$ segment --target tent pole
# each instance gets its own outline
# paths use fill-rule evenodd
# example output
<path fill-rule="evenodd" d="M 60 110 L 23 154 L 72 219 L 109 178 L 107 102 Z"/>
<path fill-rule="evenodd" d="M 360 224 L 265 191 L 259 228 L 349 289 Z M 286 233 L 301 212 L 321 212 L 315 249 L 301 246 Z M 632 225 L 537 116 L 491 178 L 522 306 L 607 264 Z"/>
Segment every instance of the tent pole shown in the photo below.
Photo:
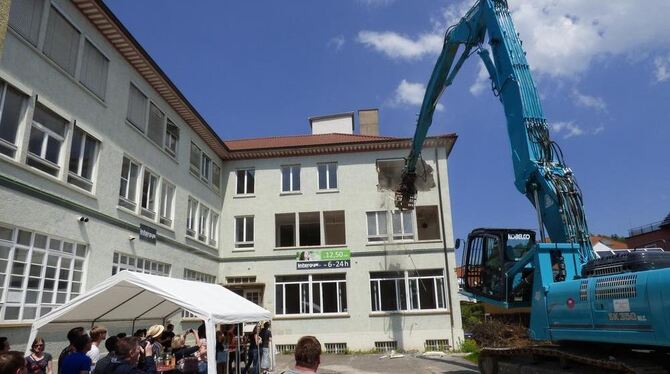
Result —
<path fill-rule="evenodd" d="M 239 322 L 236 326 L 237 341 L 236 348 L 236 374 L 240 374 L 240 346 L 241 342 L 240 335 L 240 326 Z"/>
<path fill-rule="evenodd" d="M 217 373 L 216 350 L 216 346 L 217 342 L 216 337 L 216 331 L 215 324 L 212 318 L 208 318 L 205 322 L 206 333 L 207 351 L 207 357 L 208 373 Z"/>
<path fill-rule="evenodd" d="M 133 299 L 146 291 L 143 288 L 141 291 L 127 299 L 122 302 L 118 304 L 114 307 L 101 315 L 92 320 L 92 327 L 94 326 L 96 321 L 101 318 L 115 310 Z"/>

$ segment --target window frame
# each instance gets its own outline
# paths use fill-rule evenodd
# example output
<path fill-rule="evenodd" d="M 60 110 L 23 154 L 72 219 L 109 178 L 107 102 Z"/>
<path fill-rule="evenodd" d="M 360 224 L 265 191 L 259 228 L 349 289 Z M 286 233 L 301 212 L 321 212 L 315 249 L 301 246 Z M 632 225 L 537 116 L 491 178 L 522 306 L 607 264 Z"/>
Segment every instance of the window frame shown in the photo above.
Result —
<path fill-rule="evenodd" d="M 219 221 L 220 217 L 219 214 L 211 210 L 210 209 L 209 224 L 208 222 L 209 230 L 209 245 L 216 246 L 218 242 L 219 232 Z"/>
<path fill-rule="evenodd" d="M 197 218 L 198 216 L 197 238 L 202 242 L 207 243 L 208 239 L 208 231 L 209 217 L 211 209 L 201 203 L 199 205 Z"/>
<path fill-rule="evenodd" d="M 382 273 L 393 273 L 391 272 L 369 272 L 370 302 L 371 300 L 370 308 L 371 312 L 376 313 L 404 312 L 419 311 L 441 311 L 448 310 L 446 301 L 445 276 L 444 269 L 435 269 L 401 270 L 394 276 L 376 275 Z M 394 285 L 396 300 L 396 309 L 383 309 L 382 299 L 388 300 L 388 297 L 382 297 L 381 286 L 381 282 L 388 282 L 394 280 Z M 433 281 L 433 292 L 435 308 L 422 308 L 420 285 L 420 280 L 429 281 Z M 416 292 L 416 299 L 413 297 L 412 282 L 416 284 L 415 288 Z M 404 294 L 399 291 L 401 281 Z M 419 274 L 432 272 L 441 274 Z M 377 287 L 372 287 L 374 283 Z"/>
<path fill-rule="evenodd" d="M 213 161 L 212 160 L 208 155 L 203 152 L 202 152 L 200 164 L 200 179 L 207 184 L 209 184 L 211 179 L 212 173 L 212 165 Z"/>
<path fill-rule="evenodd" d="M 10 232 L 9 238 L 0 238 L 0 246 L 6 249 L 0 257 L 4 263 L 4 267 L 0 266 L 0 276 L 3 280 L 0 284 L 0 321 L 19 323 L 29 321 L 33 321 L 85 292 L 86 262 L 90 250 L 86 244 L 60 237 L 56 237 L 32 230 L 23 229 L 15 226 L 2 224 L 0 228 Z M 17 309 L 17 318 L 7 319 L 6 312 L 7 308 Z M 34 313 L 34 318 L 26 318 L 26 309 L 31 309 Z M 21 234 L 28 234 L 28 243 L 21 242 Z M 18 287 L 12 283 L 17 281 L 21 282 Z M 34 301 L 29 300 L 32 294 Z M 41 240 L 38 245 L 38 236 Z M 42 258 L 36 261 L 38 257 Z"/>
<path fill-rule="evenodd" d="M 414 218 L 415 216 L 414 211 L 392 210 L 391 213 L 391 232 L 392 240 L 396 242 L 409 241 L 415 241 L 415 227 Z M 400 217 L 400 231 L 396 234 L 396 229 L 394 215 Z M 409 225 L 411 225 L 411 232 L 405 232 L 407 219 L 409 221 Z"/>
<path fill-rule="evenodd" d="M 164 150 L 170 155 L 176 159 L 179 151 L 179 146 L 180 130 L 179 126 L 172 121 L 167 115 L 164 139 Z M 172 126 L 177 131 L 172 132 L 169 130 Z M 172 147 L 173 144 L 174 150 Z"/>
<path fill-rule="evenodd" d="M 158 175 L 148 168 L 144 167 L 142 171 L 142 182 L 141 184 L 142 188 L 140 202 L 140 215 L 148 218 L 155 221 L 158 209 L 156 209 L 158 204 L 157 197 L 157 193 L 159 189 L 160 179 L 161 179 Z M 147 178 L 147 174 L 149 177 L 150 184 L 153 177 L 156 180 L 151 189 L 151 184 L 147 185 L 149 190 L 146 194 L 147 198 L 146 202 L 147 206 L 145 206 L 144 195 L 145 197 L 145 182 Z M 153 208 L 148 206 L 153 202 Z"/>
<path fill-rule="evenodd" d="M 160 192 L 159 211 L 159 223 L 166 226 L 172 228 L 174 221 L 174 205 L 176 193 L 176 186 L 168 181 L 164 177 L 161 180 Z M 171 189 L 171 193 L 169 192 Z"/>
<path fill-rule="evenodd" d="M 201 168 L 202 156 L 203 152 L 199 146 L 194 143 L 196 142 L 191 141 L 191 146 L 189 156 L 189 170 L 192 175 L 200 179 L 200 172 Z M 194 149 L 198 151 L 197 161 L 197 165 L 193 164 Z"/>
<path fill-rule="evenodd" d="M 0 155 L 16 159 L 19 148 L 20 138 L 23 123 L 25 122 L 25 118 L 26 110 L 29 105 L 30 96 L 21 90 L 10 84 L 7 81 L 0 79 L 0 84 L 2 87 L 0 90 L 0 126 L 2 125 L 2 121 L 6 113 L 5 110 L 7 98 L 7 94 L 11 89 L 17 93 L 22 97 L 22 101 L 18 110 L 18 117 L 14 131 L 14 142 L 12 143 L 6 139 L 0 137 Z M 3 151 L 6 149 L 13 154 L 11 156 Z"/>
<path fill-rule="evenodd" d="M 256 182 L 255 168 L 239 168 L 235 170 L 236 176 L 236 183 L 235 190 L 237 196 L 255 196 L 255 180 Z M 243 192 L 239 192 L 239 184 L 240 172 L 244 172 Z M 252 174 L 253 182 L 251 185 L 251 192 L 249 192 L 249 175 Z"/>
<path fill-rule="evenodd" d="M 99 99 L 104 102 L 106 100 L 106 96 L 109 80 L 109 67 L 111 63 L 111 60 L 107 54 L 103 52 L 99 45 L 90 38 L 84 35 L 84 40 L 80 48 L 82 55 L 80 65 L 78 70 L 79 72 L 78 82 Z M 86 43 L 90 44 L 107 62 L 105 75 L 104 80 L 104 85 L 103 89 L 102 96 L 97 93 L 93 89 L 89 87 L 82 81 L 81 70 L 83 66 L 85 53 Z"/>
<path fill-rule="evenodd" d="M 234 219 L 234 245 L 235 249 L 253 249 L 254 245 L 255 235 L 255 220 L 253 215 L 247 215 L 243 216 L 236 216 Z M 239 240 L 238 235 L 238 231 L 240 222 L 242 225 L 242 239 L 244 240 Z M 251 220 L 251 234 L 249 236 L 248 227 L 248 220 Z M 251 240 L 247 240 L 251 235 Z"/>
<path fill-rule="evenodd" d="M 275 316 L 281 316 L 310 315 L 340 315 L 349 313 L 348 304 L 347 277 L 347 273 L 329 273 L 325 274 L 276 275 L 274 278 L 275 288 Z M 336 312 L 324 312 L 323 283 L 336 283 Z M 287 289 L 287 285 L 298 285 L 298 300 L 300 304 L 298 309 L 298 313 L 287 313 L 287 305 L 286 301 Z M 319 284 L 319 300 L 315 302 L 315 284 Z M 317 279 L 323 276 L 332 278 L 339 277 L 336 279 Z M 279 300 L 279 288 L 281 288 L 281 301 Z M 290 278 L 302 278 L 307 277 L 304 279 L 290 280 Z M 306 295 L 307 300 L 303 299 Z"/>
<path fill-rule="evenodd" d="M 282 194 L 288 194 L 297 193 L 301 192 L 301 184 L 302 186 L 301 177 L 301 164 L 291 164 L 287 165 L 281 165 L 280 170 L 280 190 Z M 286 168 L 288 171 L 288 190 L 284 190 L 284 177 L 285 179 L 284 171 Z M 296 180 L 296 167 L 297 169 L 297 179 L 298 189 L 295 188 L 294 183 Z"/>
<path fill-rule="evenodd" d="M 339 191 L 338 162 L 334 161 L 330 162 L 321 162 L 317 163 L 317 191 Z M 321 176 L 321 167 L 325 165 L 325 170 L 326 174 L 325 178 L 326 184 L 325 188 L 321 188 L 321 182 L 320 184 Z M 334 165 L 335 169 L 334 174 L 334 186 L 330 185 L 333 183 L 331 179 L 331 165 Z"/>
<path fill-rule="evenodd" d="M 187 210 L 186 231 L 186 235 L 195 239 L 197 235 L 197 223 L 199 219 L 198 213 L 199 203 L 195 198 L 189 197 L 188 201 Z"/>
<path fill-rule="evenodd" d="M 26 164 L 37 170 L 56 178 L 60 179 L 63 168 L 64 153 L 63 147 L 68 139 L 70 130 L 72 125 L 70 121 L 43 104 L 36 102 L 28 132 L 28 143 L 26 147 Z M 35 120 L 35 113 L 39 106 L 42 110 L 62 120 L 64 129 L 62 136 L 44 125 Z M 30 149 L 30 140 L 34 128 L 42 133 L 42 143 L 40 147 L 40 155 L 33 153 Z M 59 144 L 58 159 L 56 163 L 46 159 L 46 154 L 48 150 L 49 138 L 56 140 Z M 28 164 L 31 161 L 53 169 L 54 173 L 50 173 L 36 166 Z"/>
<path fill-rule="evenodd" d="M 141 164 L 140 164 L 132 158 L 124 154 L 122 162 L 120 183 L 119 192 L 119 200 L 124 202 L 132 206 L 132 208 L 120 204 L 118 205 L 122 206 L 127 209 L 130 209 L 134 211 L 137 207 L 137 203 L 138 191 L 137 186 L 140 178 Z M 124 178 L 123 171 L 123 162 L 127 159 L 129 164 L 128 169 L 128 178 Z M 136 168 L 135 180 L 131 184 L 132 168 L 133 164 Z M 128 196 L 130 190 L 130 186 L 134 184 L 134 195 L 131 200 Z M 121 195 L 121 185 L 124 180 L 126 181 L 125 195 Z"/>
<path fill-rule="evenodd" d="M 97 175 L 98 163 L 98 156 L 101 142 L 95 137 L 90 134 L 79 126 L 74 126 L 72 133 L 73 135 L 70 141 L 70 150 L 68 166 L 68 183 L 89 192 L 93 192 Z M 90 138 L 94 143 L 94 149 L 92 153 L 92 161 L 90 159 L 91 177 L 90 180 L 82 175 L 84 156 L 86 148 L 86 140 Z M 79 151 L 79 156 L 77 160 L 77 170 L 75 171 L 71 170 L 70 165 L 72 161 L 72 148 L 74 145 L 74 136 L 77 131 L 81 131 L 82 135 L 82 138 Z M 90 186 L 90 189 L 85 189 L 70 181 L 71 177 L 79 182 Z"/>
<path fill-rule="evenodd" d="M 171 277 L 172 265 L 170 264 L 147 258 L 124 253 L 118 251 L 114 251 L 112 265 L 112 276 L 121 271 L 125 270 L 147 274 L 169 277 Z"/>

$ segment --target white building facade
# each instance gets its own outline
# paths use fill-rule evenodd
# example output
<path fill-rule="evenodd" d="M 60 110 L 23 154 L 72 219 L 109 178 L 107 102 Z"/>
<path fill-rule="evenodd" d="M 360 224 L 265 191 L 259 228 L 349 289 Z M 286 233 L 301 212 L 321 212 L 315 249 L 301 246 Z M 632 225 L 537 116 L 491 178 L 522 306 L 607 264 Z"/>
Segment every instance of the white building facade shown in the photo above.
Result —
<path fill-rule="evenodd" d="M 456 137 L 449 136 L 430 139 L 425 159 L 442 178 L 439 188 L 420 194 L 415 213 L 395 215 L 388 194 L 376 191 L 376 161 L 402 157 L 408 150 L 409 140 L 351 135 L 341 143 L 313 144 L 329 134 L 307 136 L 305 145 L 251 147 L 259 140 L 223 142 L 104 4 L 94 0 L 12 0 L 8 30 L 0 64 L 0 336 L 8 336 L 16 349 L 27 340 L 30 322 L 123 269 L 227 285 L 276 314 L 275 333 L 277 343 L 290 344 L 303 334 L 314 334 L 327 344 L 346 343 L 348 349 L 370 349 L 377 342 L 406 349 L 422 349 L 427 340 L 456 342 L 462 335 L 456 289 L 446 159 Z M 344 249 L 350 253 L 349 267 L 334 269 L 296 270 L 296 251 L 316 251 Z M 46 340 L 55 353 L 64 339 L 62 331 Z M 153 322 L 138 320 L 137 328 Z M 375 222 L 374 231 L 368 231 L 368 222 Z M 338 119 L 333 128 L 344 128 Z"/>
<path fill-rule="evenodd" d="M 410 140 L 348 134 L 325 134 L 314 128 L 315 135 L 225 142 L 237 157 L 224 163 L 225 192 L 222 229 L 227 239 L 222 242 L 224 284 L 259 303 L 275 315 L 273 322 L 274 341 L 283 350 L 290 350 L 301 335 L 316 335 L 329 351 L 383 349 L 423 350 L 444 347 L 462 339 L 456 279 L 453 270 L 455 262 L 447 177 L 447 158 L 456 137 L 447 136 L 428 139 L 423 160 L 433 169 L 437 184 L 432 190 L 418 193 L 415 211 L 401 212 L 395 209 L 392 192 L 378 190 L 378 169 L 389 163 L 401 162 L 408 151 Z M 338 253 L 348 260 L 323 261 L 329 258 L 338 258 Z M 322 262 L 306 261 L 310 256 Z"/>

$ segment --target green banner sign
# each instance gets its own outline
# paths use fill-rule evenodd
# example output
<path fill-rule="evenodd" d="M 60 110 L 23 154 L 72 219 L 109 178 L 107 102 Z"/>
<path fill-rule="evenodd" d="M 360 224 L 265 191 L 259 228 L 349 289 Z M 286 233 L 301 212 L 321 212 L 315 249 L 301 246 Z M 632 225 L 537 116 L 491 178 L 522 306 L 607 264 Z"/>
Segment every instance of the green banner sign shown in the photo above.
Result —
<path fill-rule="evenodd" d="M 350 268 L 350 249 L 334 249 L 332 250 L 310 250 L 300 251 L 296 253 L 297 269 L 299 270 L 312 269 L 337 268 Z"/>

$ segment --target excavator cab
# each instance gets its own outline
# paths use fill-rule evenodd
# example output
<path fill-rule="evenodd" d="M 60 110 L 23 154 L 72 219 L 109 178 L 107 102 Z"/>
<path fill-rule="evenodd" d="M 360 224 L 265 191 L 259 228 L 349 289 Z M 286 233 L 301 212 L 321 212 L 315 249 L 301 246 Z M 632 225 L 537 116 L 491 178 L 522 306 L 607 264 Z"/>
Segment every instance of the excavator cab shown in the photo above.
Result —
<path fill-rule="evenodd" d="M 480 298 L 483 297 L 491 300 L 509 305 L 522 305 L 530 302 L 530 298 L 532 287 L 532 268 L 529 266 L 519 273 L 507 277 L 506 271 L 518 262 L 535 244 L 535 231 L 523 229 L 502 229 L 480 228 L 472 231 L 468 236 L 466 246 L 463 250 L 463 268 L 461 281 L 464 292 Z"/>

